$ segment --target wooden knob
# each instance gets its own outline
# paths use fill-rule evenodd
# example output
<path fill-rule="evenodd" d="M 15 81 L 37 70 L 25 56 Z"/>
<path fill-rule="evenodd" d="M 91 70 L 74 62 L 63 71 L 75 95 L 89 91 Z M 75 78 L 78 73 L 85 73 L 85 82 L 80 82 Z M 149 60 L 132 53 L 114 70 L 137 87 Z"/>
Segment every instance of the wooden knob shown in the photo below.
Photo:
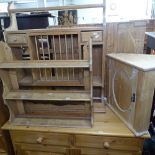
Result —
<path fill-rule="evenodd" d="M 38 144 L 41 144 L 42 143 L 44 138 L 42 137 L 38 137 L 36 141 L 37 141 Z"/>
<path fill-rule="evenodd" d="M 14 42 L 18 41 L 17 40 L 17 38 L 14 38 Z"/>
<path fill-rule="evenodd" d="M 110 146 L 109 142 L 104 142 L 103 146 L 104 146 L 105 149 L 109 149 L 110 147 Z"/>
<path fill-rule="evenodd" d="M 98 39 L 99 38 L 99 34 L 95 32 L 93 34 L 93 38 Z"/>

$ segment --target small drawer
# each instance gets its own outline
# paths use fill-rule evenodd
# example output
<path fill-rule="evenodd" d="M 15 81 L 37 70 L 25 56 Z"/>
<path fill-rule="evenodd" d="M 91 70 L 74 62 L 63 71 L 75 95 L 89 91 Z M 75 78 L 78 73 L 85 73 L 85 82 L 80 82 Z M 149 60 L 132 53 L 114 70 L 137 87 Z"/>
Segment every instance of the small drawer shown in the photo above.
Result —
<path fill-rule="evenodd" d="M 114 137 L 98 136 L 77 135 L 76 138 L 76 146 L 81 147 L 85 147 L 100 148 L 107 149 L 124 150 L 133 151 L 137 151 L 141 150 L 142 143 L 140 139 L 132 138 L 124 138 Z"/>
<path fill-rule="evenodd" d="M 68 146 L 70 143 L 70 139 L 69 135 L 65 134 L 49 133 L 39 132 L 19 131 L 12 131 L 11 134 L 12 140 L 13 138 L 14 143 L 29 143 L 33 144 L 54 145 Z"/>
<path fill-rule="evenodd" d="M 9 44 L 27 44 L 27 39 L 26 34 L 8 34 L 6 37 L 6 42 Z"/>
<path fill-rule="evenodd" d="M 84 42 L 89 41 L 90 37 L 92 37 L 92 41 L 95 42 L 99 42 L 103 41 L 103 32 L 101 31 L 92 31 L 90 32 L 81 32 L 81 41 Z"/>

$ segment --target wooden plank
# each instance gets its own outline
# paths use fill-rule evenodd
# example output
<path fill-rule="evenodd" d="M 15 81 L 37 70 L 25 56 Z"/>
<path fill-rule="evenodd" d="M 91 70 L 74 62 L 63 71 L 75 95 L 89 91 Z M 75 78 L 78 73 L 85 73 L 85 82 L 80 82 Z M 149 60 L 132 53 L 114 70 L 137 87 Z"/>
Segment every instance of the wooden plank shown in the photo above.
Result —
<path fill-rule="evenodd" d="M 82 84 L 81 81 L 77 80 L 68 80 L 70 81 L 66 80 L 60 80 L 54 79 L 47 81 L 43 80 L 39 80 L 33 81 L 32 77 L 30 76 L 28 76 L 24 78 L 20 81 L 19 80 L 19 85 L 22 86 L 83 86 L 83 82 Z"/>
<path fill-rule="evenodd" d="M 59 6 L 47 7 L 35 8 L 31 8 L 27 9 L 29 8 L 21 9 L 11 9 L 10 12 L 11 13 L 27 12 L 41 11 L 45 11 L 58 10 L 69 10 L 80 9 L 95 8 L 102 8 L 106 5 L 102 4 L 87 4 L 85 5 L 77 5 L 63 6 Z"/>
<path fill-rule="evenodd" d="M 65 32 L 67 32 L 67 34 L 74 34 L 74 33 L 76 34 L 78 33 L 77 30 L 80 31 L 94 31 L 103 30 L 103 25 L 101 24 L 84 24 L 86 25 L 78 26 L 78 25 L 74 27 L 53 27 L 46 29 L 36 29 L 20 30 L 14 30 L 6 32 L 5 31 L 6 35 L 17 33 L 15 34 L 22 34 L 26 33 L 30 35 L 32 34 L 30 33 L 34 33 L 33 35 L 35 36 L 36 33 L 36 35 L 40 32 L 42 33 L 38 35 L 51 35 L 56 33 L 54 32 L 58 33 L 57 36 L 60 32 L 60 34 L 64 33 L 62 34 L 66 34 Z"/>
<path fill-rule="evenodd" d="M 21 61 L 15 60 L 17 61 L 10 61 L 0 62 L 0 68 L 6 69 L 10 69 L 15 68 L 13 69 L 20 68 L 87 68 L 89 67 L 89 63 L 88 60 L 51 60 L 53 61 L 45 60 L 33 60 Z"/>
<path fill-rule="evenodd" d="M 15 91 L 9 92 L 6 96 L 5 94 L 4 99 L 11 100 L 48 100 L 46 101 L 51 100 L 51 101 L 54 100 L 63 101 L 61 100 L 69 101 L 90 101 L 90 95 L 89 93 L 84 91 L 78 92 L 70 92 L 66 93 L 68 92 L 59 91 L 56 92 L 52 91 L 54 92 L 48 91 L 34 91 L 30 90 L 28 91 L 24 90 L 26 91 Z"/>
<path fill-rule="evenodd" d="M 149 73 L 147 72 L 139 72 L 138 78 L 137 91 L 137 95 L 135 111 L 134 121 L 133 126 L 136 131 L 141 131 L 143 132 L 144 130 L 147 131 L 149 127 L 150 123 L 150 118 L 152 106 L 153 98 L 155 87 L 155 71 L 150 71 Z"/>
<path fill-rule="evenodd" d="M 18 78 L 15 70 L 12 70 L 8 72 L 9 79 L 12 84 L 13 89 L 18 89 L 19 87 L 18 82 Z M 4 51 L 6 58 L 7 61 L 12 61 L 13 59 L 13 55 L 11 49 L 6 45 L 8 44 L 3 44 L 3 42 L 1 46 L 5 47 L 4 50 L 6 51 Z M 18 110 L 20 114 L 23 114 L 24 112 L 24 108 L 22 102 L 23 101 L 17 101 L 17 104 L 16 102 Z M 10 121 L 12 119 L 14 118 L 11 118 L 14 114 L 10 114 Z M 5 59 L 1 60 L 4 61 L 4 60 Z M 20 73 L 22 74 L 21 71 Z M 7 80 L 8 82 L 8 79 Z"/>
<path fill-rule="evenodd" d="M 84 82 L 85 90 L 90 90 L 90 74 L 89 70 L 84 70 Z M 90 52 L 89 54 L 90 50 L 89 52 L 88 49 L 86 45 L 83 47 L 83 56 L 85 60 L 89 60 L 89 56 Z M 90 62 L 89 61 L 89 63 L 90 63 Z"/>
<path fill-rule="evenodd" d="M 76 119 L 50 119 L 52 118 L 48 119 L 31 118 L 15 118 L 13 122 L 13 124 L 18 126 L 24 124 L 22 125 L 31 126 L 37 126 L 42 127 L 40 126 L 47 127 L 52 127 L 50 126 L 57 127 L 62 127 L 66 128 L 70 127 L 74 128 L 73 127 L 89 128 L 91 127 L 90 122 L 90 120 Z"/>

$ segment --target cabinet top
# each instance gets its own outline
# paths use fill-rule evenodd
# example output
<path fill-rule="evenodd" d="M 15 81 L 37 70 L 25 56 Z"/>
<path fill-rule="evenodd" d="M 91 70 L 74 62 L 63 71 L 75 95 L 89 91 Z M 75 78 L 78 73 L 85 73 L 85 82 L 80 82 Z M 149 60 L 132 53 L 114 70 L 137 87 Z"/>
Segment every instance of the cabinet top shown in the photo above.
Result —
<path fill-rule="evenodd" d="M 117 60 L 121 62 L 132 66 L 144 71 L 148 71 L 155 70 L 155 55 L 141 54 L 137 54 L 121 53 L 110 53 L 112 54 L 107 54 L 107 57 Z"/>

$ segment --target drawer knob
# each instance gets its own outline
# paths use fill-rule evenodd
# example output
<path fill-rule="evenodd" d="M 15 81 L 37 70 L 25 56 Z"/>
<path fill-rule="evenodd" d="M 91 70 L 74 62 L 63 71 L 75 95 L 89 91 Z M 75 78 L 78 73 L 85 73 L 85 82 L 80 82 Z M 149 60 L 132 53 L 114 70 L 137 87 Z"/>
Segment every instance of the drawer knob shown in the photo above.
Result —
<path fill-rule="evenodd" d="M 14 38 L 14 42 L 17 42 L 17 38 Z"/>
<path fill-rule="evenodd" d="M 38 137 L 36 141 L 39 145 L 40 144 L 43 142 L 44 138 L 42 137 Z"/>
<path fill-rule="evenodd" d="M 92 36 L 93 36 L 94 39 L 98 39 L 99 38 L 99 34 L 95 32 L 94 32 Z"/>
<path fill-rule="evenodd" d="M 104 142 L 103 146 L 105 149 L 109 149 L 110 147 L 110 146 L 109 142 Z"/>

